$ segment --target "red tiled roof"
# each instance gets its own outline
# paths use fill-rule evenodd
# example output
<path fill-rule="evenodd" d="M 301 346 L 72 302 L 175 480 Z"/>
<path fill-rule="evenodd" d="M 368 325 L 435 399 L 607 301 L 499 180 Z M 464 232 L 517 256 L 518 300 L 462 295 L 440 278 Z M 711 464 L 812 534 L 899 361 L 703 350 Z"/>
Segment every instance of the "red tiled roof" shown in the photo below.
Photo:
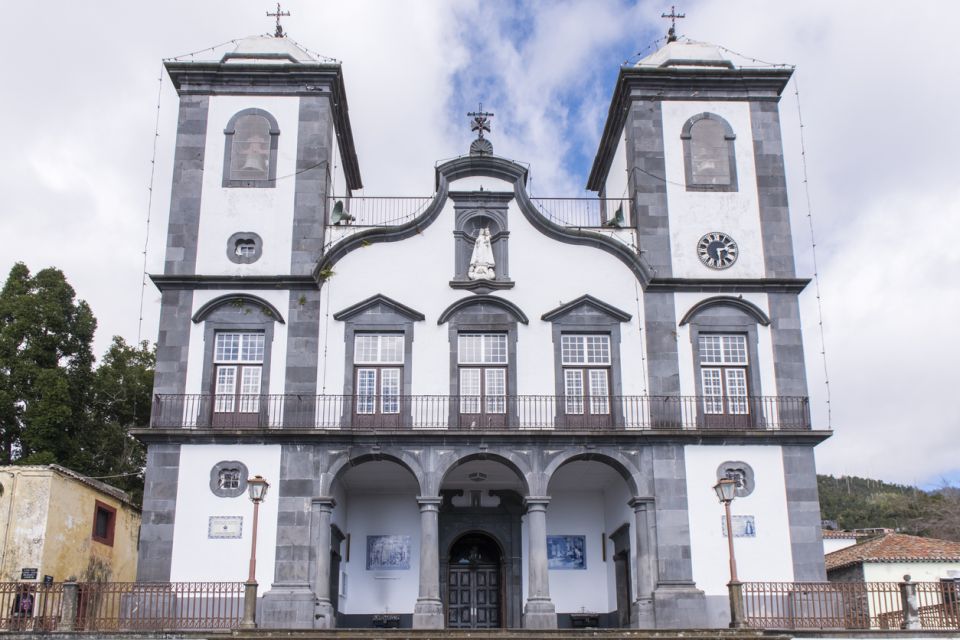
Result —
<path fill-rule="evenodd" d="M 960 561 L 960 543 L 956 542 L 894 533 L 890 533 L 825 555 L 827 571 L 863 562 L 911 562 Z"/>
<path fill-rule="evenodd" d="M 822 529 L 822 537 L 825 539 L 859 539 L 869 537 L 877 534 L 859 531 L 839 530 L 834 530 Z"/>

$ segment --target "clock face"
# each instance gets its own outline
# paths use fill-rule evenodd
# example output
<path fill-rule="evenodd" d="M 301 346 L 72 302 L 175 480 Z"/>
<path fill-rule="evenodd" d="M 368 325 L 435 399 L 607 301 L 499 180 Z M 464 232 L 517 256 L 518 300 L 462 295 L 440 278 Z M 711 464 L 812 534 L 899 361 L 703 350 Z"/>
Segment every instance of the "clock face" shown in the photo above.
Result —
<path fill-rule="evenodd" d="M 724 269 L 733 265 L 737 259 L 739 252 L 736 242 L 729 236 L 721 232 L 712 232 L 703 236 L 699 241 L 697 247 L 697 254 L 702 263 L 708 267 L 715 269 Z"/>

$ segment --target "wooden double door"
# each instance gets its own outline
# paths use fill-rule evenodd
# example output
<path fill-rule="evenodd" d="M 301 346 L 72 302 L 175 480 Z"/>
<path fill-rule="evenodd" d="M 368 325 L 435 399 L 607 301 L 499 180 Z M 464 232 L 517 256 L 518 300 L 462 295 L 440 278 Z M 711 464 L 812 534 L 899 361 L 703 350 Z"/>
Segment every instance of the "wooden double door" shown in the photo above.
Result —
<path fill-rule="evenodd" d="M 471 563 L 464 565 L 451 565 L 448 572 L 447 607 L 447 628 L 473 629 L 482 628 L 501 628 L 501 584 L 499 563 Z"/>

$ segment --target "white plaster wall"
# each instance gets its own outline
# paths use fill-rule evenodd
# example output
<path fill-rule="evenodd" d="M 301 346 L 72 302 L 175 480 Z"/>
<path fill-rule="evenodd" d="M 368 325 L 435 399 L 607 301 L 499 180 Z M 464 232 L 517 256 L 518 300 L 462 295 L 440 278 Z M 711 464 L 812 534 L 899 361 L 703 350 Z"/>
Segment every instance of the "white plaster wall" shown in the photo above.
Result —
<path fill-rule="evenodd" d="M 764 276 L 764 264 L 749 104 L 741 102 L 667 101 L 662 103 L 667 194 L 670 216 L 671 251 L 674 277 L 719 278 L 755 278 Z M 717 114 L 728 122 L 736 135 L 734 143 L 736 160 L 738 192 L 687 192 L 681 135 L 683 125 L 690 117 L 705 112 Z M 703 266 L 696 254 L 696 244 L 702 236 L 711 231 L 724 231 L 737 242 L 740 252 L 737 262 L 728 269 L 716 270 Z"/>
<path fill-rule="evenodd" d="M 960 562 L 904 562 L 874 563 L 870 562 L 863 565 L 864 582 L 899 582 L 903 580 L 904 575 L 910 575 L 912 581 L 923 582 L 937 582 L 943 578 L 955 578 L 960 577 Z"/>
<path fill-rule="evenodd" d="M 282 290 L 256 290 L 252 294 L 267 301 L 279 311 L 284 322 L 274 321 L 268 389 L 269 394 L 284 394 L 286 366 L 287 338 L 286 312 L 289 306 L 289 292 Z M 188 352 L 188 367 L 185 390 L 185 394 L 195 394 L 212 393 L 211 389 L 202 389 L 202 376 L 205 354 L 204 323 L 191 323 L 190 342 Z M 247 291 L 218 289 L 216 290 L 198 290 L 193 293 L 193 306 L 190 314 L 195 314 L 203 305 L 213 299 L 234 293 L 252 293 Z"/>
<path fill-rule="evenodd" d="M 756 488 L 750 496 L 735 499 L 731 506 L 733 515 L 755 515 L 756 533 L 755 538 L 737 537 L 734 541 L 739 577 L 743 581 L 793 581 L 792 559 L 781 448 L 776 446 L 688 445 L 685 449 L 686 476 L 689 512 L 693 577 L 697 585 L 708 595 L 727 595 L 726 584 L 729 580 L 727 540 L 723 533 L 722 520 L 724 510 L 712 488 L 717 482 L 716 469 L 726 460 L 744 461 L 754 469 Z"/>
<path fill-rule="evenodd" d="M 291 249 L 299 107 L 299 97 L 263 96 L 210 96 L 209 104 L 196 271 L 201 274 L 266 275 L 289 273 Z M 260 108 L 270 113 L 277 121 L 279 128 L 276 180 L 274 188 L 222 188 L 225 137 L 223 132 L 231 117 L 240 111 L 249 108 Z M 227 240 L 235 232 L 255 232 L 263 239 L 263 253 L 259 260 L 251 264 L 236 264 L 227 259 Z"/>
<path fill-rule="evenodd" d="M 837 538 L 828 538 L 824 537 L 823 540 L 824 551 L 825 555 L 857 544 L 856 539 L 850 538 L 839 539 Z"/>
<path fill-rule="evenodd" d="M 251 540 L 253 506 L 246 493 L 234 498 L 224 498 L 214 495 L 210 489 L 210 471 L 217 462 L 235 460 L 245 463 L 251 475 L 263 475 L 272 485 L 259 509 L 256 577 L 262 591 L 273 582 L 274 576 L 281 447 L 277 445 L 185 445 L 181 445 L 170 581 L 244 581 L 247 577 Z M 239 516 L 243 518 L 242 539 L 208 539 L 209 516 Z"/>
<path fill-rule="evenodd" d="M 348 509 L 345 530 L 351 534 L 350 560 L 341 565 L 343 572 L 348 575 L 346 595 L 341 601 L 341 611 L 348 614 L 393 613 L 413 613 L 419 589 L 420 535 L 419 509 L 413 494 L 368 494 L 350 492 L 347 497 Z M 411 542 L 410 568 L 406 570 L 370 571 L 366 570 L 366 541 L 368 535 L 409 535 Z"/>
<path fill-rule="evenodd" d="M 680 327 L 680 322 L 689 310 L 699 302 L 715 295 L 711 293 L 677 292 L 675 296 L 675 305 L 681 395 L 696 395 L 696 377 L 689 323 Z M 761 389 L 759 394 L 755 389 L 750 389 L 750 394 L 772 396 L 777 394 L 771 331 L 769 326 L 757 325 L 757 365 L 759 372 Z M 755 305 L 769 315 L 769 303 L 767 293 L 749 293 L 737 294 L 743 299 Z"/>
<path fill-rule="evenodd" d="M 622 132 L 606 179 L 605 188 L 605 193 L 607 198 L 624 198 L 630 196 L 627 192 L 628 180 L 626 150 L 626 137 L 625 132 Z"/>
<path fill-rule="evenodd" d="M 341 393 L 345 373 L 344 324 L 332 319 L 333 314 L 379 292 L 424 314 L 427 320 L 414 324 L 412 376 L 412 394 L 449 394 L 450 386 L 448 326 L 436 324 L 441 313 L 454 301 L 474 295 L 466 291 L 451 289 L 448 283 L 454 277 L 454 208 L 450 199 L 436 221 L 423 232 L 401 242 L 376 243 L 349 253 L 333 267 L 335 273 L 322 289 L 324 315 L 319 361 L 320 393 Z M 621 324 L 621 367 L 624 395 L 638 395 L 644 392 L 639 321 L 643 317 L 635 278 L 625 265 L 611 255 L 592 247 L 563 244 L 548 238 L 529 225 L 514 203 L 509 206 L 509 273 L 516 287 L 494 294 L 518 305 L 529 318 L 530 325 L 518 324 L 517 393 L 555 395 L 552 325 L 540 319 L 542 314 L 587 293 L 632 315 L 631 321 Z M 487 178 L 458 181 L 455 188 L 486 186 L 487 190 L 502 183 Z"/>
<path fill-rule="evenodd" d="M 558 613 L 578 612 L 582 610 L 601 613 L 609 611 L 609 583 L 607 567 L 602 559 L 601 536 L 604 532 L 604 497 L 601 491 L 585 492 L 563 492 L 553 495 L 547 511 L 547 535 L 584 535 L 586 546 L 586 570 L 563 570 L 553 569 L 549 571 L 550 594 Z"/>

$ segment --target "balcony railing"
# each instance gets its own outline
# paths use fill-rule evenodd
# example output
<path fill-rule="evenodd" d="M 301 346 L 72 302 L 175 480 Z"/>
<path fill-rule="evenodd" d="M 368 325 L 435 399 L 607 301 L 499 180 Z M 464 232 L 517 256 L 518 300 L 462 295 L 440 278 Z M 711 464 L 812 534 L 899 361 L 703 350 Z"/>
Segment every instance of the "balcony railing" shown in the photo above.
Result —
<path fill-rule="evenodd" d="M 434 197 L 379 197 L 356 196 L 352 197 L 336 197 L 330 198 L 330 211 L 333 212 L 337 201 L 342 202 L 344 212 L 337 217 L 332 212 L 330 224 L 338 225 L 364 227 L 375 227 L 398 226 L 410 221 L 422 214 Z"/>
<path fill-rule="evenodd" d="M 630 200 L 617 198 L 530 198 L 534 205 L 545 218 L 561 226 L 593 228 L 606 227 L 614 228 L 631 226 Z M 622 219 L 617 218 L 618 209 L 621 213 Z"/>
<path fill-rule="evenodd" d="M 713 397 L 693 396 L 615 396 L 607 398 L 591 398 L 537 395 L 487 397 L 430 395 L 398 396 L 296 395 L 257 395 L 223 396 L 200 394 L 196 395 L 155 395 L 150 426 L 165 428 L 293 428 L 327 430 L 374 431 L 444 430 L 461 431 L 515 431 L 526 430 L 605 431 L 668 429 L 679 430 L 807 430 L 811 428 L 808 399 L 804 397 L 765 396 L 741 398 L 735 403 L 724 403 Z M 727 409 L 725 413 L 716 412 L 719 407 Z"/>
<path fill-rule="evenodd" d="M 912 624 L 924 629 L 960 629 L 960 584 L 950 579 L 939 582 L 915 582 L 908 585 L 916 594 L 916 612 L 911 614 L 911 607 L 903 600 L 904 583 L 890 582 L 829 582 L 821 583 L 761 582 L 743 583 L 742 588 L 745 620 L 750 627 L 768 629 L 902 629 L 905 612 L 913 617 Z"/>

